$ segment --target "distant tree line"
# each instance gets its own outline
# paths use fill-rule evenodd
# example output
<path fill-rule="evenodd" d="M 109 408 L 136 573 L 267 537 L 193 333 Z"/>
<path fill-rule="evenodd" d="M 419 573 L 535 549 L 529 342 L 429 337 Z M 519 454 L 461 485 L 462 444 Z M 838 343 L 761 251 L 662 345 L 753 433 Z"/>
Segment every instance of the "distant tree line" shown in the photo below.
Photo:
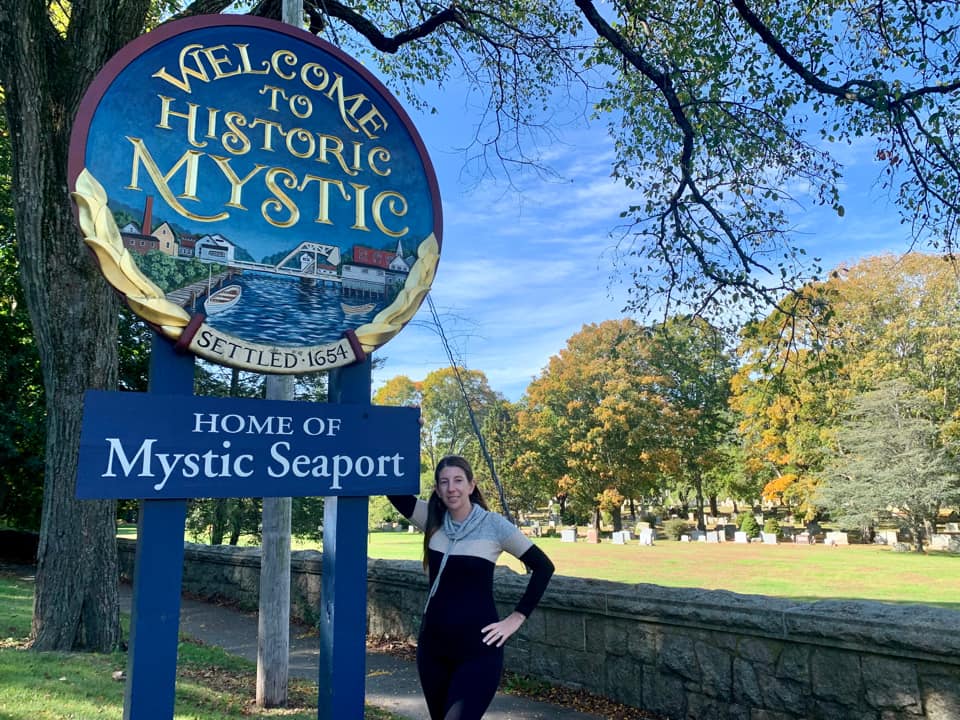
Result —
<path fill-rule="evenodd" d="M 650 327 L 625 319 L 584 326 L 543 369 L 516 404 L 491 390 L 482 371 L 458 369 L 511 506 L 522 515 L 555 505 L 566 522 L 599 524 L 602 517 L 620 529 L 622 508 L 693 511 L 701 529 L 706 515 L 718 515 L 718 501 L 729 499 L 750 509 L 761 504 L 800 523 L 825 518 L 869 538 L 880 525 L 909 528 L 919 550 L 943 512 L 960 508 L 958 452 L 960 445 L 960 290 L 952 264 L 928 254 L 868 258 L 853 266 L 837 269 L 828 280 L 801 287 L 790 302 L 804 307 L 779 309 L 741 329 L 732 342 L 702 319 L 677 317 Z M 423 468 L 430 468 L 441 454 L 458 451 L 476 462 L 481 475 L 490 479 L 465 412 L 465 399 L 449 368 L 415 381 L 403 376 L 392 378 L 376 394 L 377 403 L 421 406 L 423 414 Z M 389 506 L 382 502 L 373 521 L 393 518 Z M 430 477 L 424 476 L 424 493 L 430 490 Z"/>

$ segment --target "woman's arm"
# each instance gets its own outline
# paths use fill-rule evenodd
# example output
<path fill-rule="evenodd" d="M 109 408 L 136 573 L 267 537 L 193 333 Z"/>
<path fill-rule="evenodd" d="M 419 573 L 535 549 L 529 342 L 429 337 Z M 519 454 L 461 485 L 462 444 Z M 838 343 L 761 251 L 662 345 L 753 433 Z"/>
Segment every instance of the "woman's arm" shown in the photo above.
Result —
<path fill-rule="evenodd" d="M 480 631 L 484 634 L 483 642 L 488 645 L 502 646 L 510 636 L 517 631 L 539 602 L 555 570 L 553 563 L 537 545 L 530 544 L 529 548 L 518 557 L 531 572 L 526 590 L 512 613 L 501 621 L 486 626 Z"/>
<path fill-rule="evenodd" d="M 422 531 L 424 530 L 427 522 L 427 503 L 412 495 L 387 495 L 388 498 L 398 512 L 408 519 L 413 526 Z"/>
<path fill-rule="evenodd" d="M 408 519 L 412 516 L 416 507 L 417 498 L 413 495 L 387 495 L 387 497 L 395 509 Z"/>
<path fill-rule="evenodd" d="M 546 554 L 537 545 L 531 545 L 529 549 L 524 553 L 519 558 L 531 572 L 526 590 L 514 610 L 528 617 L 539 602 L 555 570 L 555 566 Z"/>

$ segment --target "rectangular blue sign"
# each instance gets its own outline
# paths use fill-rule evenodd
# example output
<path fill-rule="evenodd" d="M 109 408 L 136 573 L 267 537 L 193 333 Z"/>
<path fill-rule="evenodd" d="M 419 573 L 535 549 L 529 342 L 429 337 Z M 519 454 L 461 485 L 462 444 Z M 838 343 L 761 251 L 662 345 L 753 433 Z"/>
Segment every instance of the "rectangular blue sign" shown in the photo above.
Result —
<path fill-rule="evenodd" d="M 167 396 L 148 393 L 92 391 L 85 393 L 76 492 L 78 499 L 158 499 L 224 497 L 364 496 L 380 494 L 415 494 L 419 492 L 419 409 L 413 408 L 187 396 Z"/>

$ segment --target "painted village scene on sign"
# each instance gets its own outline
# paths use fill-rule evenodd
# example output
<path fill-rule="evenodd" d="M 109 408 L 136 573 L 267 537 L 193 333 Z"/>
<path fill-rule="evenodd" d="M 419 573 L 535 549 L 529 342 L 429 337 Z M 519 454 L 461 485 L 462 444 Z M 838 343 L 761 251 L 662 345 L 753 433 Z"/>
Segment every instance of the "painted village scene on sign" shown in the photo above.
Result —
<path fill-rule="evenodd" d="M 305 336 L 321 342 L 338 340 L 339 330 L 359 327 L 392 302 L 403 288 L 417 255 L 406 251 L 400 238 L 390 250 L 360 245 L 341 247 L 304 240 L 289 250 L 257 258 L 246 248 L 220 233 L 199 235 L 153 214 L 153 197 L 148 197 L 138 219 L 131 209 L 118 204 L 111 208 L 125 248 L 130 252 L 139 268 L 165 291 L 166 297 L 192 313 L 204 312 L 208 324 L 223 331 L 269 345 L 296 345 Z"/>
<path fill-rule="evenodd" d="M 176 342 L 208 360 L 262 372 L 311 372 L 351 363 L 387 341 L 413 316 L 429 289 L 439 257 L 442 221 L 436 178 L 420 138 L 405 112 L 374 76 L 336 48 L 299 31 L 241 17 L 217 16 L 215 25 L 200 19 L 179 22 L 147 35 L 112 60 L 83 104 L 73 137 L 70 175 L 84 235 L 106 276 L 138 314 Z"/>

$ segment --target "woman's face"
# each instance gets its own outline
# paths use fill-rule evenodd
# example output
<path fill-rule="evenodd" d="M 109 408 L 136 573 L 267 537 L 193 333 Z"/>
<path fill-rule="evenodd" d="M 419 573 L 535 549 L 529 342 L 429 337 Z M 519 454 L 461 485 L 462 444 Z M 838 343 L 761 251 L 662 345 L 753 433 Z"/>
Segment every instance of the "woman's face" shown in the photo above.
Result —
<path fill-rule="evenodd" d="M 437 486 L 437 493 L 454 520 L 461 521 L 470 513 L 472 506 L 470 496 L 476 486 L 476 482 L 468 478 L 464 469 L 454 465 L 448 465 L 439 471 Z"/>

